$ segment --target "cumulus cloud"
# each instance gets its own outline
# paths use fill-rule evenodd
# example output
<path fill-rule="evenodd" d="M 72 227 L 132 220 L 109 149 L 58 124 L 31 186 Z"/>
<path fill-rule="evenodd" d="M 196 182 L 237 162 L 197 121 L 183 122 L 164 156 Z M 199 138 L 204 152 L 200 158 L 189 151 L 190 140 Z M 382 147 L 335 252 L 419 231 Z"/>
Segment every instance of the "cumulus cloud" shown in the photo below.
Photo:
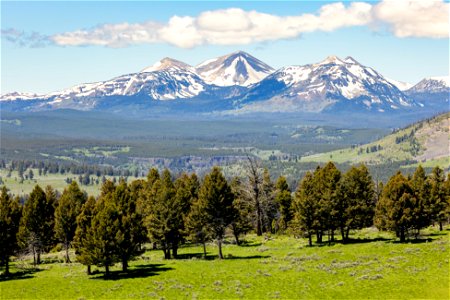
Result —
<path fill-rule="evenodd" d="M 1 32 L 5 38 L 20 45 L 30 45 L 41 42 L 52 43 L 59 46 L 83 46 L 92 45 L 110 47 L 123 47 L 140 44 L 159 43 L 167 43 L 182 48 L 191 48 L 202 45 L 242 45 L 246 44 L 296 38 L 305 33 L 319 31 L 331 32 L 345 27 L 364 26 L 384 25 L 398 37 L 449 38 L 449 14 L 450 4 L 440 0 L 384 0 L 374 5 L 363 2 L 356 2 L 346 5 L 340 2 L 323 5 L 315 14 L 305 14 L 289 16 L 280 16 L 259 12 L 254 10 L 248 11 L 238 8 L 234 8 L 206 11 L 195 17 L 189 16 L 172 16 L 167 23 L 148 22 L 131 24 L 127 23 L 101 25 L 93 28 L 62 33 L 47 37 L 29 35 L 18 32 Z"/>
<path fill-rule="evenodd" d="M 374 15 L 376 19 L 387 24 L 396 36 L 401 38 L 408 37 L 420 37 L 443 38 L 449 38 L 449 22 L 450 4 L 439 0 L 417 0 L 413 1 L 403 0 L 385 0 L 374 7 Z"/>
<path fill-rule="evenodd" d="M 36 32 L 27 33 L 13 28 L 9 28 L 7 29 L 2 29 L 1 34 L 2 38 L 21 47 L 33 47 L 31 48 L 39 47 L 43 47 L 47 45 L 52 44 L 52 42 L 48 36 L 42 35 Z"/>

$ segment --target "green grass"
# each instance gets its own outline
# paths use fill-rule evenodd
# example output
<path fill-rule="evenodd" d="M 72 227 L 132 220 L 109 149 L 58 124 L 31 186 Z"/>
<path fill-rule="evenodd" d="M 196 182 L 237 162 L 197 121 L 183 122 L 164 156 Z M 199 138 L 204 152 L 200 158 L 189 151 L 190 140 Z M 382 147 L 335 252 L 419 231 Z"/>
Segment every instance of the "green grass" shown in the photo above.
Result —
<path fill-rule="evenodd" d="M 33 180 L 24 180 L 21 184 L 19 179 L 18 172 L 14 170 L 11 174 L 11 177 L 7 178 L 8 171 L 5 169 L 0 169 L 0 177 L 2 178 L 3 184 L 0 184 L 0 187 L 4 185 L 6 186 L 12 195 L 25 195 L 31 193 L 31 192 L 37 183 L 44 189 L 47 185 L 51 185 L 55 189 L 61 192 L 67 187 L 66 178 L 71 178 L 74 180 L 78 180 L 78 175 L 74 174 L 53 174 L 47 173 L 47 175 L 43 175 L 39 176 L 37 169 L 33 169 L 34 176 Z M 100 180 L 99 185 L 94 184 L 92 185 L 82 185 L 80 186 L 82 190 L 86 191 L 88 195 L 97 196 L 100 194 L 101 182 Z M 130 181 L 137 179 L 131 176 L 127 179 Z M 112 180 L 113 176 L 104 176 L 108 179 Z M 27 171 L 23 174 L 28 174 L 28 169 Z M 92 177 L 97 178 L 96 176 L 90 176 Z"/>
<path fill-rule="evenodd" d="M 273 298 L 354 299 L 370 298 L 399 299 L 413 298 L 449 299 L 449 229 L 443 232 L 428 231 L 428 242 L 399 244 L 390 239 L 389 235 L 367 228 L 352 237 L 359 238 L 359 243 L 343 245 L 339 243 L 329 246 L 307 247 L 305 239 L 296 239 L 284 236 L 278 236 L 268 240 L 247 235 L 248 244 L 241 247 L 227 243 L 224 247 L 225 260 L 215 259 L 217 249 L 213 244 L 208 245 L 209 259 L 196 258 L 201 252 L 201 247 L 193 246 L 179 249 L 184 259 L 172 260 L 162 260 L 162 251 L 148 251 L 140 258 L 132 262 L 129 274 L 120 273 L 120 265 L 114 266 L 112 279 L 104 280 L 102 272 L 92 276 L 85 275 L 85 267 L 77 263 L 67 264 L 62 263 L 62 253 L 49 254 L 44 258 L 54 262 L 41 265 L 38 270 L 0 283 L 2 299 L 130 299 L 138 298 L 169 299 L 223 298 L 230 299 L 242 298 L 263 299 Z M 12 271 L 17 271 L 28 264 L 20 261 L 13 266 Z M 372 241 L 364 240 L 369 237 Z"/>

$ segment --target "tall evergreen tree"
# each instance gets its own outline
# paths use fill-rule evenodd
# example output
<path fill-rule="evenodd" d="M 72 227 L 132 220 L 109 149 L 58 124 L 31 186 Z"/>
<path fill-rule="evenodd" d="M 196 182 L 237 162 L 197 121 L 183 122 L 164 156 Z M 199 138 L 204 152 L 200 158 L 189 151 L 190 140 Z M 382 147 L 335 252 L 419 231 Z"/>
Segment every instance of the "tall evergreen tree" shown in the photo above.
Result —
<path fill-rule="evenodd" d="M 376 206 L 375 217 L 375 225 L 382 230 L 389 230 L 395 232 L 400 239 L 401 243 L 405 241 L 408 230 L 415 227 L 413 212 L 416 202 L 413 189 L 409 180 L 402 175 L 400 171 L 398 173 L 390 178 L 383 190 L 382 196 Z"/>
<path fill-rule="evenodd" d="M 430 197 L 431 217 L 433 221 L 438 223 L 440 231 L 444 230 L 443 229 L 443 223 L 446 219 L 446 214 L 448 203 L 447 197 L 444 185 L 445 181 L 444 173 L 442 169 L 436 166 L 432 171 L 429 178 L 430 182 Z"/>
<path fill-rule="evenodd" d="M 206 258 L 207 253 L 206 248 L 206 243 L 211 237 L 211 231 L 208 226 L 208 220 L 206 212 L 202 206 L 202 202 L 197 199 L 192 203 L 189 212 L 185 219 L 185 231 L 189 238 L 192 242 L 201 243 L 203 247 L 204 257 Z"/>
<path fill-rule="evenodd" d="M 318 205 L 316 189 L 315 183 L 314 176 L 311 172 L 307 172 L 306 174 L 299 184 L 299 185 L 295 194 L 295 200 L 293 205 L 294 213 L 295 224 L 299 227 L 299 229 L 307 234 L 308 238 L 309 246 L 312 246 L 312 235 L 318 224 L 317 216 L 318 210 L 317 205 Z"/>
<path fill-rule="evenodd" d="M 94 197 L 90 196 L 87 200 L 83 205 L 80 212 L 76 219 L 77 225 L 73 242 L 77 259 L 82 264 L 87 266 L 87 274 L 90 275 L 91 273 L 91 265 L 95 265 L 95 259 L 93 254 L 94 250 L 94 242 L 91 235 L 92 229 L 92 219 L 95 213 L 96 201 Z"/>
<path fill-rule="evenodd" d="M 22 247 L 28 247 L 33 254 L 34 262 L 36 264 L 41 264 L 41 254 L 47 250 L 53 245 L 54 239 L 54 212 L 56 200 L 55 191 L 48 186 L 45 193 L 40 186 L 36 185 L 30 194 L 28 199 L 25 203 L 19 231 L 20 242 Z"/>
<path fill-rule="evenodd" d="M 318 236 L 320 242 L 324 232 L 328 231 L 328 241 L 331 242 L 334 238 L 334 232 L 339 225 L 338 221 L 340 216 L 337 207 L 339 195 L 337 195 L 339 182 L 341 177 L 341 173 L 331 161 L 322 168 L 318 168 L 315 173 L 316 191 L 318 194 L 318 219 L 320 228 L 320 232 Z"/>
<path fill-rule="evenodd" d="M 353 167 L 344 174 L 338 187 L 338 196 L 335 210 L 337 213 L 337 218 L 343 241 L 347 241 L 349 237 L 349 231 L 352 229 L 361 229 L 372 225 L 375 207 L 375 197 L 374 184 L 370 175 L 369 171 L 365 165 L 361 165 L 358 167 Z"/>
<path fill-rule="evenodd" d="M 97 202 L 96 205 L 94 214 L 92 218 L 91 227 L 88 231 L 86 239 L 88 244 L 88 248 L 90 252 L 92 261 L 98 266 L 105 267 L 105 273 L 108 277 L 110 267 L 120 260 L 118 253 L 118 233 L 120 229 L 119 211 L 113 198 L 113 193 L 108 193 L 102 195 Z"/>
<path fill-rule="evenodd" d="M 287 230 L 288 224 L 292 218 L 292 198 L 286 178 L 284 176 L 280 176 L 277 181 L 275 187 L 276 187 L 275 196 L 275 202 L 278 204 L 280 216 L 279 221 L 279 226 L 282 231 Z"/>
<path fill-rule="evenodd" d="M 199 192 L 199 197 L 200 205 L 206 214 L 207 223 L 211 230 L 212 236 L 217 241 L 219 252 L 219 258 L 223 259 L 222 246 L 222 242 L 225 235 L 225 230 L 232 222 L 236 214 L 233 204 L 234 196 L 228 183 L 218 167 L 214 167 L 210 173 L 205 176 L 204 181 Z"/>
<path fill-rule="evenodd" d="M 430 199 L 431 186 L 424 169 L 419 165 L 416 169 L 411 179 L 411 186 L 413 190 L 415 199 L 416 199 L 416 204 L 413 210 L 413 215 L 416 232 L 418 236 L 420 229 L 430 225 L 432 215 Z"/>
<path fill-rule="evenodd" d="M 253 210 L 251 204 L 245 196 L 244 189 L 243 185 L 241 181 L 238 177 L 234 177 L 230 185 L 232 191 L 234 195 L 233 207 L 234 207 L 236 212 L 236 216 L 231 224 L 232 231 L 237 245 L 240 245 L 241 241 L 240 242 L 239 236 L 248 232 L 253 228 L 252 223 Z"/>
<path fill-rule="evenodd" d="M 118 255 L 122 263 L 122 268 L 125 273 L 128 268 L 128 261 L 132 258 L 143 253 L 142 246 L 146 239 L 146 229 L 144 225 L 142 215 L 137 210 L 137 199 L 135 195 L 131 193 L 127 184 L 123 179 L 122 179 L 112 195 L 112 199 L 118 211 L 118 230 L 116 234 L 117 255 Z"/>
<path fill-rule="evenodd" d="M 80 214 L 82 205 L 86 202 L 86 195 L 80 190 L 76 181 L 73 181 L 63 192 L 55 212 L 55 233 L 57 238 L 62 241 L 66 252 L 65 260 L 67 264 L 70 262 L 69 253 L 69 249 L 74 237 L 77 225 L 76 220 L 77 216 Z"/>
<path fill-rule="evenodd" d="M 145 223 L 151 240 L 160 244 L 162 250 L 166 259 L 171 259 L 170 249 L 173 248 L 172 242 L 174 242 L 173 236 L 178 220 L 174 219 L 178 216 L 175 198 L 176 194 L 176 190 L 172 180 L 170 172 L 167 169 L 163 171 L 162 177 L 154 182 L 152 188 L 147 195 L 147 207 L 151 207 L 146 218 Z"/>
<path fill-rule="evenodd" d="M 12 199 L 8 192 L 6 186 L 3 186 L 1 190 L 0 201 L 0 260 L 4 263 L 5 267 L 5 271 L 4 273 L 6 276 L 10 274 L 9 267 L 9 260 L 11 256 L 15 254 L 18 249 L 17 232 L 18 234 L 21 215 L 21 207 L 19 204 L 18 198 Z"/>

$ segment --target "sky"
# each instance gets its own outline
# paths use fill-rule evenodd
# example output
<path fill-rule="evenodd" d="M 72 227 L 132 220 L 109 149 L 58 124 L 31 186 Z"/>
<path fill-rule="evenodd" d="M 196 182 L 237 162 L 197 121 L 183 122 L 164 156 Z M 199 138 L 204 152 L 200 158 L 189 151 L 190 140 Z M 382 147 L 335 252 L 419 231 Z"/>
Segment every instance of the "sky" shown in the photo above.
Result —
<path fill-rule="evenodd" d="M 195 66 L 205 60 L 240 50 L 245 51 L 275 68 L 291 65 L 301 65 L 319 62 L 331 54 L 343 58 L 351 56 L 362 64 L 373 68 L 388 78 L 413 83 L 430 76 L 449 76 L 449 21 L 450 3 L 443 0 L 383 0 L 377 1 L 150 1 L 121 2 L 115 1 L 1 1 L 1 94 L 12 92 L 49 93 L 83 83 L 107 80 L 125 74 L 137 72 L 165 57 L 171 57 Z"/>

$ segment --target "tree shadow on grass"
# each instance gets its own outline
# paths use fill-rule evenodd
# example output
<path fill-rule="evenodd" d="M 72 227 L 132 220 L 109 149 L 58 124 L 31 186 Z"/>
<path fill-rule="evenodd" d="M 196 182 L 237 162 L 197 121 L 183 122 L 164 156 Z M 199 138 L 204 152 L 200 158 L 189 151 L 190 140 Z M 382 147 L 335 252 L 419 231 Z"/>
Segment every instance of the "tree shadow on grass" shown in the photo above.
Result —
<path fill-rule="evenodd" d="M 143 278 L 157 275 L 162 272 L 174 269 L 169 267 L 164 267 L 164 264 L 150 264 L 148 265 L 138 265 L 131 268 L 126 272 L 120 270 L 114 271 L 110 271 L 110 273 L 107 277 L 104 272 L 99 276 L 93 276 L 89 279 L 112 280 L 117 280 L 135 278 Z"/>
<path fill-rule="evenodd" d="M 411 239 L 407 239 L 403 242 L 402 242 L 399 240 L 392 241 L 392 243 L 397 244 L 419 244 L 432 242 L 435 240 L 431 238 L 419 238 L 415 239 L 413 238 Z"/>
<path fill-rule="evenodd" d="M 253 242 L 245 241 L 246 240 L 242 241 L 241 242 L 238 246 L 241 247 L 257 247 L 262 245 L 262 243 L 260 242 Z"/>
<path fill-rule="evenodd" d="M 203 252 L 199 253 L 178 254 L 176 259 L 179 260 L 192 259 L 213 260 L 218 260 L 218 255 L 208 254 L 207 253 L 206 258 L 203 253 Z M 224 260 L 228 260 L 249 259 L 256 259 L 269 258 L 270 256 L 255 255 L 247 256 L 235 256 L 231 254 L 227 254 L 229 255 L 224 255 Z"/>
<path fill-rule="evenodd" d="M 34 273 L 36 273 L 42 271 L 42 270 L 35 268 L 37 269 L 30 269 L 14 272 L 13 272 L 8 275 L 3 275 L 5 274 L 0 275 L 0 282 L 13 280 L 30 279 L 34 277 Z"/>
<path fill-rule="evenodd" d="M 344 244 L 344 245 L 349 244 L 362 244 L 376 242 L 385 242 L 392 241 L 392 239 L 388 238 L 376 237 L 378 238 L 350 238 L 345 241 L 341 240 L 336 240 L 335 243 Z"/>

